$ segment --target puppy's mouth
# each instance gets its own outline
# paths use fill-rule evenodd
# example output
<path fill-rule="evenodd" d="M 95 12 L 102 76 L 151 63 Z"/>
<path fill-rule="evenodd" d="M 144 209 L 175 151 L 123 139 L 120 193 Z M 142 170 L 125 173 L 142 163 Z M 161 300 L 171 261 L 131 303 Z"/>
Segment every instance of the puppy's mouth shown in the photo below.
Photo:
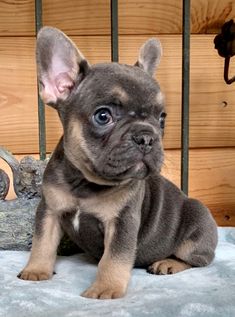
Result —
<path fill-rule="evenodd" d="M 147 177 L 150 173 L 150 169 L 149 166 L 142 161 L 138 163 L 128 171 L 128 174 L 133 175 L 133 178 L 139 179 L 143 179 Z"/>
<path fill-rule="evenodd" d="M 108 180 L 117 181 L 121 181 L 129 179 L 145 179 L 150 173 L 150 168 L 148 164 L 147 164 L 142 160 L 133 165 L 125 167 L 123 166 L 118 169 L 114 169 L 110 170 L 110 169 L 106 167 L 102 172 L 96 171 L 95 172 L 100 176 Z"/>
<path fill-rule="evenodd" d="M 112 155 L 102 156 L 95 166 L 93 165 L 94 170 L 93 171 L 102 178 L 111 181 L 121 181 L 130 179 L 137 179 L 141 180 L 146 178 L 150 175 L 154 173 L 160 173 L 164 158 L 163 149 L 160 147 L 147 154 L 135 151 L 124 152 L 123 156 L 114 154 L 112 158 Z"/>

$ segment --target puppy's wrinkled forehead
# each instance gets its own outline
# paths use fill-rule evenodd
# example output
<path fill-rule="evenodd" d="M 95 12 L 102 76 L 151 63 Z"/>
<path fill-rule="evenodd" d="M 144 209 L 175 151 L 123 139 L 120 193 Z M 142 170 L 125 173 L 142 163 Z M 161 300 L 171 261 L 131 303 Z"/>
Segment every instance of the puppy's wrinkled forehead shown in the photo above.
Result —
<path fill-rule="evenodd" d="M 132 66 L 114 63 L 107 64 L 97 64 L 91 67 L 90 73 L 89 73 L 80 87 L 79 86 L 80 94 L 75 93 L 75 100 L 78 95 L 80 98 L 76 101 L 81 106 L 92 108 L 97 105 L 114 104 L 120 105 L 127 108 L 127 110 L 133 111 L 137 111 L 145 109 L 147 111 L 149 106 L 163 106 L 163 97 L 159 86 L 157 82 L 140 68 Z"/>

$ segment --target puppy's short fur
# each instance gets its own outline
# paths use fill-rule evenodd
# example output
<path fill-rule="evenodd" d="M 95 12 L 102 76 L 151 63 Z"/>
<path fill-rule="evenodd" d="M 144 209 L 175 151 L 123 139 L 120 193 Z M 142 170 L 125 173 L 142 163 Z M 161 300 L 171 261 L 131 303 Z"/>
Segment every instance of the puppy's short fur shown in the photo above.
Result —
<path fill-rule="evenodd" d="M 45 27 L 39 33 L 37 43 L 37 61 L 41 95 L 45 103 L 57 109 L 63 126 L 64 133 L 51 158 L 45 171 L 42 190 L 42 198 L 36 214 L 36 226 L 31 254 L 28 264 L 18 277 L 25 280 L 42 280 L 52 278 L 57 248 L 64 231 L 83 249 L 99 260 L 96 281 L 81 295 L 92 298 L 118 298 L 125 294 L 133 265 L 147 268 L 151 274 L 172 274 L 192 267 L 208 265 L 213 259 L 217 240 L 216 225 L 208 209 L 198 201 L 187 197 L 173 184 L 160 175 L 163 158 L 162 142 L 165 114 L 163 96 L 158 83 L 152 78 L 161 58 L 161 46 L 158 40 L 150 39 L 141 47 L 138 60 L 134 66 L 112 63 L 103 63 L 91 66 L 82 54 L 65 34 L 55 28 Z"/>

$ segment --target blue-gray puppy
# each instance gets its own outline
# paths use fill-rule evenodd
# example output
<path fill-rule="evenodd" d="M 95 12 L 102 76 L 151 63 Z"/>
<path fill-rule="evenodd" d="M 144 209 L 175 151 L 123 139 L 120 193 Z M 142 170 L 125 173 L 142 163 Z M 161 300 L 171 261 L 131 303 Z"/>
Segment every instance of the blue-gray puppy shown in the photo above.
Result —
<path fill-rule="evenodd" d="M 158 40 L 150 39 L 141 47 L 138 60 L 134 66 L 112 63 L 102 63 L 91 66 L 72 41 L 64 34 L 55 28 L 45 27 L 39 33 L 37 43 L 37 62 L 41 96 L 44 102 L 57 109 L 63 128 L 64 133 L 51 158 L 45 171 L 42 189 L 42 198 L 36 214 L 36 225 L 31 254 L 28 264 L 18 277 L 25 280 L 42 280 L 52 278 L 58 244 L 64 232 L 85 251 L 99 259 L 96 281 L 81 295 L 92 298 L 116 298 L 124 296 L 133 266 L 146 267 L 149 272 L 155 274 L 171 274 L 193 267 L 208 265 L 213 259 L 217 241 L 217 230 L 215 222 L 207 208 L 198 201 L 187 197 L 177 187 L 160 175 L 163 158 L 162 140 L 165 120 L 164 100 L 159 85 L 153 78 L 161 56 L 161 46 Z"/>

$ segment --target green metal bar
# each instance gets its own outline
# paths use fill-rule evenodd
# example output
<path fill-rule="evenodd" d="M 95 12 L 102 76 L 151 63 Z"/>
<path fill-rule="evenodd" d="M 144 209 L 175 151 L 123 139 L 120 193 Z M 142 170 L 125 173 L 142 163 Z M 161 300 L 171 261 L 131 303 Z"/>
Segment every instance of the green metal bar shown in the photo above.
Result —
<path fill-rule="evenodd" d="M 45 116 L 45 106 L 39 95 L 39 85 L 37 82 L 38 98 L 38 110 L 39 130 L 39 145 L 40 159 L 43 160 L 46 158 L 46 135 Z M 36 33 L 37 35 L 39 31 L 42 26 L 42 1 L 40 0 L 35 0 L 35 23 Z"/>
<path fill-rule="evenodd" d="M 183 0 L 183 33 L 182 48 L 183 52 L 182 65 L 182 118 L 181 125 L 182 123 L 181 130 L 181 188 L 187 196 L 188 192 L 188 179 L 189 157 L 189 119 L 190 85 L 190 0 Z"/>
<path fill-rule="evenodd" d="M 118 0 L 111 0 L 111 56 L 112 62 L 118 62 L 119 58 L 118 49 Z"/>

